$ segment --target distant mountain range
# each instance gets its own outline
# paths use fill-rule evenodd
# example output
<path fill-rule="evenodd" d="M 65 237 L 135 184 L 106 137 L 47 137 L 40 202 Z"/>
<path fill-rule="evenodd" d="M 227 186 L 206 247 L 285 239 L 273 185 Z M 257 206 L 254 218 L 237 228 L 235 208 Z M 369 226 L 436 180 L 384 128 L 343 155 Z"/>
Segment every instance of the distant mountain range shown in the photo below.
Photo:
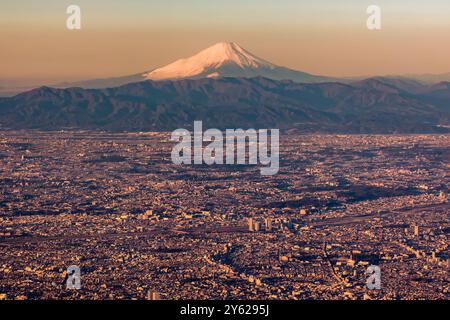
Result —
<path fill-rule="evenodd" d="M 203 120 L 205 128 L 277 128 L 302 132 L 383 133 L 450 132 L 450 82 L 444 82 L 428 86 L 412 80 L 384 78 L 373 78 L 348 84 L 335 82 L 301 84 L 290 80 L 275 80 L 261 77 L 249 78 L 209 77 L 211 78 L 155 81 L 149 80 L 106 89 L 88 89 L 76 88 L 60 89 L 42 87 L 8 98 L 0 98 L 0 128 L 60 130 L 65 129 L 82 129 L 124 131 L 172 130 L 178 128 L 191 128 L 195 120 Z"/>
<path fill-rule="evenodd" d="M 51 87 L 62 88 L 78 87 L 88 89 L 100 89 L 120 86 L 131 83 L 148 80 L 158 81 L 163 80 L 173 80 L 230 77 L 241 78 L 263 77 L 275 80 L 290 80 L 300 83 L 311 83 L 334 82 L 348 83 L 355 82 L 357 78 L 338 78 L 311 74 L 276 65 L 254 55 L 237 44 L 232 42 L 220 42 L 190 57 L 178 60 L 168 65 L 152 70 L 125 76 L 95 79 L 73 82 L 67 82 L 52 84 Z M 414 81 L 423 84 L 433 84 L 441 82 L 450 81 L 450 73 L 437 75 L 425 74 L 421 75 L 393 76 L 385 76 L 384 79 L 398 79 L 404 81 Z M 40 86 L 32 86 L 28 83 L 20 85 L 8 83 L 7 79 L 0 79 L 0 96 L 11 96 Z M 360 80 L 365 78 L 358 78 Z"/>
<path fill-rule="evenodd" d="M 430 84 L 404 77 L 377 77 L 361 80 L 338 79 L 310 74 L 275 65 L 252 54 L 235 43 L 222 42 L 206 49 L 193 56 L 151 71 L 124 77 L 85 81 L 78 83 L 60 84 L 58 88 L 42 87 L 7 98 L 0 98 L 0 128 L 30 128 L 52 130 L 71 128 L 101 130 L 129 131 L 170 130 L 183 127 L 190 128 L 195 120 L 204 120 L 205 126 L 220 128 L 277 128 L 307 132 L 391 133 L 420 132 L 449 132 L 450 94 L 450 81 Z"/>

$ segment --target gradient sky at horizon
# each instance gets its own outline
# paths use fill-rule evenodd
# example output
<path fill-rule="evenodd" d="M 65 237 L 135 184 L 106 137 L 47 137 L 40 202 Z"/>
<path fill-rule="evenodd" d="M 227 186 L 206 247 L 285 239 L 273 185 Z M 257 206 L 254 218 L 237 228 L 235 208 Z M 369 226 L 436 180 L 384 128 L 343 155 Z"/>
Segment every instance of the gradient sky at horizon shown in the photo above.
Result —
<path fill-rule="evenodd" d="M 166 0 L 162 1 L 142 0 L 43 0 L 31 2 L 24 0 L 3 0 L 0 5 L 0 86 L 6 82 L 11 83 L 68 81 L 126 75 L 152 69 L 193 54 L 217 42 L 224 41 L 234 41 L 256 55 L 277 64 L 312 73 L 333 76 L 361 76 L 395 74 L 440 73 L 450 73 L 450 0 L 341 0 L 304 0 Z M 366 27 L 366 8 L 371 4 L 381 5 L 383 27 L 381 31 L 369 31 Z M 78 31 L 66 30 L 66 7 L 71 4 L 80 5 L 82 12 L 82 29 Z"/>

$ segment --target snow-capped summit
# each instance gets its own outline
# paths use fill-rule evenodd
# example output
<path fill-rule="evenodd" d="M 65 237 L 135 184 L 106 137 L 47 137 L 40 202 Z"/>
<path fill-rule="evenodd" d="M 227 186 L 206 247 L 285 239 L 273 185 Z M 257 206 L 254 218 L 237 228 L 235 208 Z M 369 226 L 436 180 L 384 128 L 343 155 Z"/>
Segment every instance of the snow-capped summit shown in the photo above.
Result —
<path fill-rule="evenodd" d="M 235 43 L 231 42 L 220 42 L 202 51 L 191 57 L 178 60 L 166 66 L 157 69 L 144 75 L 145 79 L 154 80 L 210 77 L 229 76 L 242 76 L 242 72 L 260 68 L 275 69 L 274 65 L 253 55 Z"/>
<path fill-rule="evenodd" d="M 220 42 L 188 58 L 178 60 L 168 65 L 154 70 L 143 75 L 145 79 L 158 81 L 159 80 L 171 80 L 191 78 L 194 79 L 200 78 L 235 77 L 255 77 L 260 76 L 278 80 L 284 80 L 288 79 L 296 81 L 313 82 L 317 82 L 329 80 L 328 78 L 315 76 L 305 73 L 296 71 L 286 68 L 277 66 L 252 54 L 234 42 Z"/>
<path fill-rule="evenodd" d="M 260 58 L 259 58 L 247 51 L 237 44 L 233 42 L 222 42 L 204 50 L 197 55 L 200 58 L 205 58 L 205 61 L 213 63 L 216 62 L 220 65 L 229 62 L 233 62 L 237 64 L 242 68 L 251 67 L 255 68 L 264 66 L 267 67 L 275 67 L 274 65 Z"/>

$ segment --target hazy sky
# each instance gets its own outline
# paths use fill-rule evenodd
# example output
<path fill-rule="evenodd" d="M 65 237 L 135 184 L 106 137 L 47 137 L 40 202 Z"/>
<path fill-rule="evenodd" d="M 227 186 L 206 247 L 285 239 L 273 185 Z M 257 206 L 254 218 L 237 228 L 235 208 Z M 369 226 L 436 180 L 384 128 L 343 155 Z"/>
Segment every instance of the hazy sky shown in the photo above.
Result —
<path fill-rule="evenodd" d="M 234 41 L 256 55 L 277 64 L 312 73 L 333 76 L 343 76 L 450 72 L 450 0 L 304 0 L 131 0 L 42 0 L 38 1 L 22 0 L 0 0 L 0 84 L 29 81 L 56 81 L 127 75 L 151 69 L 190 55 L 219 41 Z M 382 31 L 369 31 L 366 27 L 366 10 L 369 4 L 378 4 L 382 10 Z M 82 20 L 82 29 L 75 31 L 66 30 L 66 9 L 71 3 L 81 6 Z"/>

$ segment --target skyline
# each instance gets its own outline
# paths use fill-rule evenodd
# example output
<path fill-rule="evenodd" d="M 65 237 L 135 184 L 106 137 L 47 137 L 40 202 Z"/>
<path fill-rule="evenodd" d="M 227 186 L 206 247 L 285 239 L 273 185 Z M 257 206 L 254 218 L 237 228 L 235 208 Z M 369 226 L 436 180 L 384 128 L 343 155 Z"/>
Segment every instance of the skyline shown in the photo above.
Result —
<path fill-rule="evenodd" d="M 434 0 L 424 4 L 417 1 L 376 1 L 382 10 L 382 30 L 372 32 L 366 28 L 367 8 L 372 1 L 349 1 L 345 4 L 336 4 L 329 0 L 321 0 L 309 5 L 304 1 L 260 1 L 251 0 L 241 3 L 233 0 L 226 3 L 200 0 L 187 2 L 177 0 L 164 2 L 133 0 L 124 5 L 117 1 L 54 1 L 46 0 L 33 5 L 20 0 L 2 4 L 3 9 L 0 14 L 0 33 L 3 44 L 0 56 L 0 86 L 29 83 L 71 81 L 127 75 L 151 70 L 196 53 L 218 42 L 229 41 L 238 43 L 254 54 L 278 65 L 314 74 L 338 77 L 411 74 L 438 74 L 450 72 L 450 44 L 446 40 L 450 30 L 450 2 L 439 0 Z M 70 3 L 81 6 L 82 30 L 66 30 L 65 23 L 68 16 L 65 11 Z"/>

